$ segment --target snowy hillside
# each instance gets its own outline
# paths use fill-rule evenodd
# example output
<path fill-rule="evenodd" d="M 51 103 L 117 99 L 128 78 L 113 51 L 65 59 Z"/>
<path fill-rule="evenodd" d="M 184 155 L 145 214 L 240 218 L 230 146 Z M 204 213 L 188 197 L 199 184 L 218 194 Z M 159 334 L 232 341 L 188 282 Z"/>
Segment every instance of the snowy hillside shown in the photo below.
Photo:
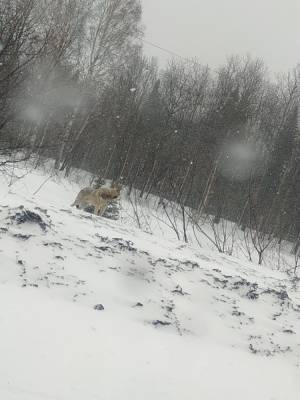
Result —
<path fill-rule="evenodd" d="M 167 233 L 148 234 L 131 225 L 128 218 L 113 221 L 70 208 L 71 204 L 82 185 L 47 177 L 43 174 L 33 171 L 13 184 L 1 177 L 0 200 L 0 355 L 0 399 L 7 400 L 151 400 L 185 399 L 222 400 L 295 400 L 300 398 L 300 293 L 296 282 L 292 282 L 285 274 L 213 251 L 208 247 L 194 248 L 169 237 Z M 125 212 L 128 205 L 123 198 L 121 204 Z"/>

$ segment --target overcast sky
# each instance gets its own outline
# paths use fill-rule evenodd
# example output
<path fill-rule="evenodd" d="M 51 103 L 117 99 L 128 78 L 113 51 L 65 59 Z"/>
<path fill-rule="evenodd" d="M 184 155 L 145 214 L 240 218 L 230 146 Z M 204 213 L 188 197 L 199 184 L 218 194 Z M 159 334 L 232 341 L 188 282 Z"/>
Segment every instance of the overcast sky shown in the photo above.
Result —
<path fill-rule="evenodd" d="M 180 54 L 185 57 L 196 57 L 202 63 L 214 67 L 223 63 L 227 56 L 233 54 L 244 55 L 248 53 L 253 56 L 263 58 L 270 71 L 275 72 L 283 72 L 296 66 L 300 59 L 300 0 L 142 0 L 144 12 L 143 18 L 146 31 L 145 39 Z M 163 62 L 171 56 L 146 44 L 145 49 L 147 54 L 157 56 Z"/>

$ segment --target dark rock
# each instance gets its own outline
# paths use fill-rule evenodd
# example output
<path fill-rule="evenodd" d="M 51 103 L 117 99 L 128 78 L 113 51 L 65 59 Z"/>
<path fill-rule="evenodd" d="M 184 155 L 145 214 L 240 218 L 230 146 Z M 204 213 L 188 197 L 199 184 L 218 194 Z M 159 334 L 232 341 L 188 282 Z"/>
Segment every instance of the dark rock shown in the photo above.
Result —
<path fill-rule="evenodd" d="M 179 285 L 178 284 L 172 292 L 173 293 L 178 294 L 183 296 L 184 295 L 188 295 L 189 293 L 183 291 L 182 287 Z"/>
<path fill-rule="evenodd" d="M 94 310 L 96 310 L 100 311 L 104 310 L 104 306 L 101 304 L 97 304 L 94 306 Z"/>
<path fill-rule="evenodd" d="M 44 231 L 46 231 L 49 226 L 38 213 L 36 213 L 30 210 L 28 210 L 22 207 L 19 208 L 19 209 L 15 211 L 14 215 L 10 215 L 10 219 L 18 224 L 22 224 L 27 223 L 36 224 Z"/>
<path fill-rule="evenodd" d="M 133 242 L 129 240 L 125 240 L 121 238 L 112 238 L 111 242 L 112 244 L 117 246 L 120 250 L 126 250 L 134 252 L 138 251 L 137 250 L 134 246 Z"/>
<path fill-rule="evenodd" d="M 258 293 L 253 290 L 249 290 L 251 291 L 248 291 L 246 295 L 250 300 L 254 300 L 258 299 L 259 295 Z"/>
<path fill-rule="evenodd" d="M 155 326 L 161 325 L 162 326 L 166 326 L 171 325 L 171 322 L 158 320 L 154 320 L 156 321 L 152 321 L 152 324 Z"/>
<path fill-rule="evenodd" d="M 223 287 L 221 288 L 226 288 L 228 281 L 227 279 L 221 279 L 215 276 L 213 276 L 213 278 L 216 284 L 219 284 Z"/>
<path fill-rule="evenodd" d="M 287 292 L 285 291 L 287 290 L 280 290 L 268 289 L 263 292 L 265 294 L 272 294 L 282 301 L 289 300 L 289 297 Z"/>
<path fill-rule="evenodd" d="M 166 306 L 166 311 L 171 313 L 172 311 L 173 313 L 174 306 Z"/>
<path fill-rule="evenodd" d="M 31 237 L 33 236 L 31 235 L 23 234 L 17 233 L 19 234 L 14 234 L 13 237 L 23 240 L 27 240 Z"/>
<path fill-rule="evenodd" d="M 284 328 L 283 333 L 290 334 L 295 334 L 295 332 L 293 330 L 289 329 L 285 329 Z"/>
<path fill-rule="evenodd" d="M 233 316 L 235 316 L 239 317 L 244 315 L 246 314 L 237 310 L 233 310 L 232 313 Z"/>
<path fill-rule="evenodd" d="M 143 304 L 139 302 L 138 302 L 133 306 L 136 307 L 143 307 Z"/>
<path fill-rule="evenodd" d="M 99 251 L 109 251 L 112 249 L 108 246 L 95 246 L 95 249 Z"/>
<path fill-rule="evenodd" d="M 288 293 L 284 290 L 283 290 L 279 292 L 278 291 L 277 295 L 280 300 L 284 300 L 289 299 Z"/>
<path fill-rule="evenodd" d="M 252 353 L 255 354 L 258 352 L 257 349 L 255 349 L 253 345 L 250 343 L 249 348 Z"/>
<path fill-rule="evenodd" d="M 84 211 L 89 213 L 94 214 L 94 211 L 95 207 L 91 205 L 90 205 L 86 207 L 85 206 Z"/>
<path fill-rule="evenodd" d="M 47 247 L 48 246 L 55 247 L 61 249 L 63 248 L 63 245 L 61 243 L 57 242 L 44 242 L 43 245 Z"/>
<path fill-rule="evenodd" d="M 119 219 L 120 209 L 119 202 L 116 200 L 115 200 L 108 203 L 107 207 L 102 216 L 105 218 L 107 218 L 113 220 L 117 220 Z"/>

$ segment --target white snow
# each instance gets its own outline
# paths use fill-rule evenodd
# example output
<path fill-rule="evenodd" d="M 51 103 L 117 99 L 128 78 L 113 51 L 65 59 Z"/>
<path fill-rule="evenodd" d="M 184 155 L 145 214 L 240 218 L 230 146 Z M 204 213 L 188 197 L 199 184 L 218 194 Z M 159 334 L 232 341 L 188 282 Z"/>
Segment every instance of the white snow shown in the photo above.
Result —
<path fill-rule="evenodd" d="M 199 249 L 173 239 L 164 224 L 151 235 L 133 227 L 129 203 L 123 196 L 121 218 L 116 222 L 73 209 L 70 206 L 80 188 L 89 184 L 80 173 L 80 184 L 50 176 L 35 170 L 16 181 L 0 176 L 0 356 L 0 399 L 9 400 L 141 400 L 197 399 L 214 400 L 295 400 L 300 398 L 300 297 L 296 282 L 291 282 L 284 273 L 215 252 L 206 245 Z M 26 212 L 32 212 L 41 224 L 34 222 L 19 223 Z M 96 304 L 103 304 L 104 310 L 100 311 L 93 309 Z M 24 170 L 14 170 L 19 175 L 23 175 Z"/>

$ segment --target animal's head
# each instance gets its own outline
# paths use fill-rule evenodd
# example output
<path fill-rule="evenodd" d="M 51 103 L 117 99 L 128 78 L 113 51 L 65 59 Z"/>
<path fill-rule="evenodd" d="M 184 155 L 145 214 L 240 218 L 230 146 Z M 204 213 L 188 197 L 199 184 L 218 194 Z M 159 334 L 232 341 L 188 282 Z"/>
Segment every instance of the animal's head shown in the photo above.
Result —
<path fill-rule="evenodd" d="M 101 188 L 99 189 L 100 195 L 104 200 L 109 201 L 116 199 L 120 196 L 121 188 L 122 188 L 121 185 L 117 184 L 113 184 L 110 188 Z"/>
<path fill-rule="evenodd" d="M 100 193 L 101 198 L 108 201 L 113 200 L 119 197 L 120 193 L 120 191 L 116 189 L 112 188 L 103 188 Z"/>
<path fill-rule="evenodd" d="M 71 207 L 75 206 L 77 209 L 82 208 L 82 206 L 81 202 L 77 201 L 75 201 L 72 205 L 71 203 Z"/>
<path fill-rule="evenodd" d="M 112 187 L 112 193 L 113 191 L 114 198 L 118 198 L 120 195 L 122 188 L 121 184 L 117 183 L 113 186 L 115 187 Z"/>
<path fill-rule="evenodd" d="M 120 195 L 120 193 L 121 189 L 120 189 L 115 188 L 111 190 L 111 194 L 113 199 L 115 199 L 119 197 Z"/>
<path fill-rule="evenodd" d="M 119 196 L 122 189 L 122 186 L 120 182 L 118 181 L 113 181 L 111 185 L 111 188 L 114 192 L 115 193 L 117 194 L 117 198 Z"/>

